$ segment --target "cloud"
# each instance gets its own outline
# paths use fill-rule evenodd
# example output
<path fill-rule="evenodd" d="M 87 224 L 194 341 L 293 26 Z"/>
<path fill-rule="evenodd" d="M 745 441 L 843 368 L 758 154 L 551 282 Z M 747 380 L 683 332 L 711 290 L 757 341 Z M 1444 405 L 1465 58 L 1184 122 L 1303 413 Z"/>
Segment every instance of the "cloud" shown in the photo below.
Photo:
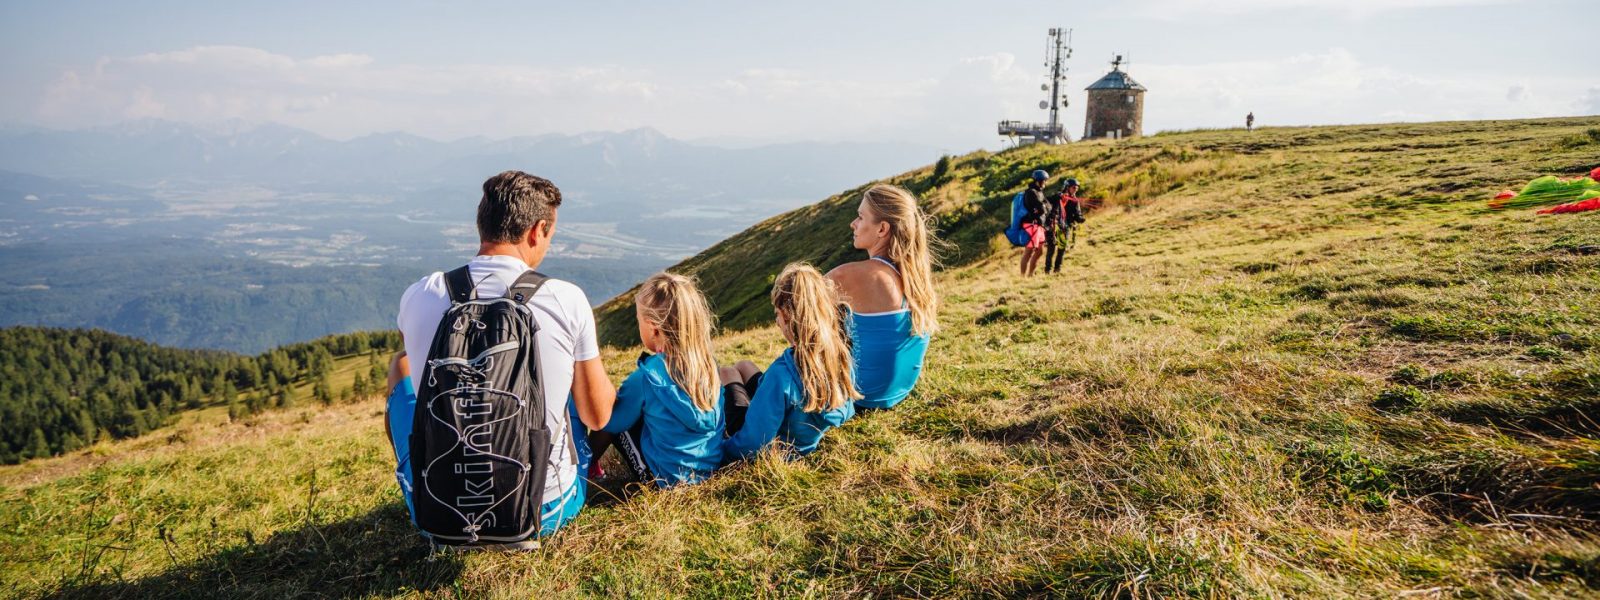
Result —
<path fill-rule="evenodd" d="M 1323 124 L 1465 119 L 1516 118 L 1571 115 L 1571 106 L 1551 98 L 1576 97 L 1584 84 L 1578 79 L 1541 80 L 1542 94 L 1533 94 L 1529 83 L 1513 80 L 1495 85 L 1495 74 L 1479 73 L 1470 79 L 1408 73 L 1385 65 L 1368 63 L 1346 48 L 1333 48 L 1323 52 L 1294 55 L 1278 59 L 1200 64 L 1140 65 L 1130 74 L 1150 89 L 1146 97 L 1146 131 L 1240 125 L 1245 113 L 1253 110 L 1262 124 Z"/>
<path fill-rule="evenodd" d="M 297 58 L 245 46 L 204 46 L 175 51 L 106 58 L 62 72 L 39 98 L 33 124 L 73 129 L 149 116 L 204 124 L 226 121 L 277 122 L 340 138 L 396 129 L 443 140 L 478 135 L 494 137 L 652 127 L 679 138 L 741 137 L 768 140 L 887 140 L 921 143 L 957 151 L 999 143 L 993 123 L 1005 119 L 1043 120 L 1042 68 L 1007 53 L 972 56 L 906 75 L 842 77 L 810 69 L 750 68 L 693 79 L 667 78 L 651 71 L 604 65 L 559 68 L 522 65 L 449 64 L 445 65 L 387 64 L 373 55 L 345 54 Z M 1336 48 L 1270 59 L 1196 64 L 1135 64 L 1130 75 L 1147 86 L 1145 131 L 1241 125 L 1244 113 L 1255 110 L 1261 124 L 1324 124 L 1414 120 L 1508 118 L 1600 113 L 1600 88 L 1580 79 L 1539 79 L 1537 95 L 1523 73 L 1501 76 L 1477 71 L 1470 79 L 1411 73 L 1367 60 L 1348 49 Z M 1067 95 L 1071 105 L 1062 117 L 1070 134 L 1082 132 L 1084 85 L 1101 74 L 1098 70 L 1084 74 L 1074 71 Z"/>
<path fill-rule="evenodd" d="M 1196 16 L 1217 15 L 1235 15 L 1267 12 L 1317 10 L 1336 13 L 1355 18 L 1361 18 L 1394 11 L 1502 4 L 1509 4 L 1515 0 L 1135 0 L 1120 7 L 1137 16 L 1166 20 L 1184 19 Z"/>
<path fill-rule="evenodd" d="M 1529 99 L 1532 94 L 1530 88 L 1526 83 L 1509 86 L 1506 96 L 1507 101 L 1512 102 L 1521 102 Z"/>
<path fill-rule="evenodd" d="M 862 139 L 873 132 L 905 127 L 907 112 L 930 113 L 924 102 L 938 83 L 930 79 L 893 82 L 832 77 L 797 69 L 751 68 L 705 80 L 664 80 L 652 72 L 604 65 L 558 68 L 517 65 L 390 65 L 365 54 L 341 54 L 300 59 L 259 49 L 230 46 L 204 46 L 177 51 L 102 58 L 91 66 L 62 72 L 43 95 L 35 116 L 43 125 L 70 128 L 105 124 L 133 118 L 152 117 L 198 122 L 278 122 L 335 137 L 350 137 L 378 131 L 402 130 L 444 140 L 480 134 L 494 136 L 654 127 L 682 137 L 756 135 L 766 139 Z M 984 82 L 1014 67 L 1009 56 L 983 58 L 957 66 L 957 74 L 973 73 Z M 951 99 L 937 98 L 935 103 L 950 108 Z"/>
<path fill-rule="evenodd" d="M 177 51 L 102 58 L 89 67 L 63 71 L 44 92 L 35 116 L 46 126 L 79 127 L 142 117 L 157 117 L 197 122 L 232 120 L 280 122 L 339 137 L 401 128 L 438 137 L 456 137 L 495 131 L 532 132 L 639 125 L 623 115 L 638 114 L 656 95 L 656 85 L 627 70 L 605 67 L 559 69 L 513 65 L 385 65 L 365 54 L 340 54 L 299 59 L 255 48 L 231 46 L 202 46 Z"/>
<path fill-rule="evenodd" d="M 1600 115 L 1600 86 L 1594 86 L 1587 89 L 1582 97 L 1575 103 L 1581 115 Z"/>

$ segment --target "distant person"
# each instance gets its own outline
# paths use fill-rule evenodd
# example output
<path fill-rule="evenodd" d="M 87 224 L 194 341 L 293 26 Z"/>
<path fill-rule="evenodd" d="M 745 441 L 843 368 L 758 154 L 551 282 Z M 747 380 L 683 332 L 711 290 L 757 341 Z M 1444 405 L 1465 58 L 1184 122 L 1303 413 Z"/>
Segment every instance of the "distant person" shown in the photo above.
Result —
<path fill-rule="evenodd" d="M 535 538 L 551 534 L 579 513 L 585 501 L 585 485 L 579 475 L 588 445 L 573 439 L 582 433 L 569 414 L 595 430 L 609 421 L 617 395 L 600 359 L 593 314 L 585 294 L 575 285 L 534 272 L 549 252 L 562 196 L 549 180 L 510 170 L 486 180 L 476 216 L 481 247 L 467 265 L 447 273 L 435 272 L 409 287 L 400 300 L 398 320 L 407 359 L 393 362 L 390 380 L 398 380 L 387 403 L 389 431 L 400 464 L 396 474 L 414 521 L 435 546 L 467 546 L 516 551 L 536 546 Z M 519 409 L 537 407 L 539 414 L 527 415 Z"/>
<path fill-rule="evenodd" d="M 938 296 L 933 284 L 933 238 L 925 215 L 910 192 L 896 186 L 876 185 L 865 191 L 852 224 L 852 247 L 868 252 L 869 259 L 842 264 L 828 273 L 852 313 L 851 346 L 856 363 L 857 384 L 863 397 L 855 403 L 858 409 L 890 409 L 908 396 L 920 377 L 931 336 L 937 328 Z"/>
<path fill-rule="evenodd" d="M 707 479 L 721 463 L 724 425 L 723 390 L 712 349 L 712 316 L 705 298 L 689 277 L 661 272 L 643 282 L 634 297 L 640 340 L 649 354 L 639 359 L 637 369 L 621 384 L 610 420 L 601 431 L 589 435 L 595 461 L 603 454 L 606 437 L 616 435 L 619 448 L 640 483 L 663 488 Z"/>
<path fill-rule="evenodd" d="M 721 370 L 725 389 L 728 437 L 723 444 L 723 462 L 729 463 L 753 457 L 775 441 L 792 456 L 804 456 L 817 450 L 825 432 L 842 424 L 854 415 L 854 402 L 858 397 L 849 345 L 848 308 L 840 299 L 832 282 L 808 264 L 794 263 L 786 266 L 774 282 L 771 296 L 778 328 L 790 345 L 763 373 L 747 360 Z"/>
<path fill-rule="evenodd" d="M 1072 227 L 1083 222 L 1081 202 L 1077 196 L 1079 189 L 1079 182 L 1074 178 L 1069 178 L 1064 181 L 1061 193 L 1047 203 L 1048 207 L 1046 218 L 1048 224 L 1044 260 L 1046 273 L 1058 272 L 1066 254 L 1070 248 L 1068 236 Z"/>
<path fill-rule="evenodd" d="M 1255 119 L 1253 112 L 1248 113 L 1246 119 L 1246 123 L 1247 131 L 1253 131 L 1253 126 Z"/>
<path fill-rule="evenodd" d="M 1020 226 L 1023 232 L 1025 242 L 1020 264 L 1020 272 L 1024 277 L 1033 275 L 1043 253 L 1046 237 L 1044 218 L 1046 201 L 1043 188 L 1050 175 L 1045 170 L 1034 170 L 1031 175 L 1029 184 L 1023 192 L 1022 205 L 1023 213 L 1020 220 Z"/>

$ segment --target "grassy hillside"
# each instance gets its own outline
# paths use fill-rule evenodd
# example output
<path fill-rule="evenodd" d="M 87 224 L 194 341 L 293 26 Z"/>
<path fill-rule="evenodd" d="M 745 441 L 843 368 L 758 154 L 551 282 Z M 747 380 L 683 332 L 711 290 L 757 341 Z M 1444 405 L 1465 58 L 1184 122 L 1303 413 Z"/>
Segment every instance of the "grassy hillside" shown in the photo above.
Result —
<path fill-rule="evenodd" d="M 403 516 L 376 402 L 270 412 L 249 423 L 210 424 L 0 470 L 0 586 L 18 596 L 119 597 L 246 595 L 517 597 L 547 594 L 614 596 L 1014 596 L 1593 597 L 1600 585 L 1600 306 L 1600 213 L 1550 216 L 1484 211 L 1481 199 L 1540 174 L 1576 175 L 1600 163 L 1600 118 L 1200 132 L 958 157 L 946 181 L 930 182 L 928 169 L 892 179 L 922 192 L 959 249 L 938 281 L 948 303 L 923 382 L 900 409 L 860 417 L 831 435 L 818 455 L 791 464 L 769 459 L 722 474 L 701 486 L 617 500 L 609 485 L 570 527 L 530 554 L 427 557 Z M 762 317 L 767 274 L 792 255 L 827 265 L 843 259 L 851 193 L 761 224 L 690 261 L 734 332 L 718 338 L 719 359 L 771 358 L 781 342 Z M 1022 280 L 997 234 L 1010 194 L 1036 165 L 1081 178 L 1112 204 L 1095 215 L 1065 274 Z M 625 375 L 631 350 L 607 350 L 613 377 Z"/>

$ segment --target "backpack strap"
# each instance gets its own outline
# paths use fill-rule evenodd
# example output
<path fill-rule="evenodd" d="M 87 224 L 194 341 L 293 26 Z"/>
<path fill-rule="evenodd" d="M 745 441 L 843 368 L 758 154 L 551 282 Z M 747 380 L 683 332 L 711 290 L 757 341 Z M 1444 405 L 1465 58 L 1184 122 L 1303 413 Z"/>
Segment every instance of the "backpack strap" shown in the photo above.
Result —
<path fill-rule="evenodd" d="M 512 300 L 521 304 L 527 304 L 550 278 L 534 270 L 526 270 L 507 290 L 504 297 Z"/>
<path fill-rule="evenodd" d="M 468 267 L 464 265 L 446 273 L 444 277 L 450 299 L 455 305 L 471 300 L 474 295 L 475 287 L 472 281 Z"/>

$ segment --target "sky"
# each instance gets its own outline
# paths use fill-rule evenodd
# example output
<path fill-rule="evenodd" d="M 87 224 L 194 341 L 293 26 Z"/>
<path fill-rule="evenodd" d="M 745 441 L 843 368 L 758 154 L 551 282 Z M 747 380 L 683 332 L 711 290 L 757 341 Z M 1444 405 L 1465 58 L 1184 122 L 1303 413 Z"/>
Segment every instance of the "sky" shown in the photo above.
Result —
<path fill-rule="evenodd" d="M 1593 0 L 1187 0 L 919 2 L 814 0 L 803 3 L 711 2 L 512 2 L 456 0 L 209 2 L 160 0 L 121 2 L 6 0 L 0 12 L 0 126 L 80 129 L 151 117 L 200 124 L 277 122 L 338 139 L 398 130 L 441 140 L 652 128 L 675 138 L 729 144 L 801 141 L 888 141 L 917 143 L 951 152 L 1002 146 L 994 124 L 1003 119 L 1040 120 L 1046 32 L 1051 26 L 1073 29 L 1065 123 L 1074 137 L 1082 133 L 1084 88 L 1107 71 L 1113 55 L 1126 55 L 1128 73 L 1147 88 L 1144 132 L 1238 126 L 1251 111 L 1262 126 L 1600 115 L 1600 68 L 1596 67 Z"/>

